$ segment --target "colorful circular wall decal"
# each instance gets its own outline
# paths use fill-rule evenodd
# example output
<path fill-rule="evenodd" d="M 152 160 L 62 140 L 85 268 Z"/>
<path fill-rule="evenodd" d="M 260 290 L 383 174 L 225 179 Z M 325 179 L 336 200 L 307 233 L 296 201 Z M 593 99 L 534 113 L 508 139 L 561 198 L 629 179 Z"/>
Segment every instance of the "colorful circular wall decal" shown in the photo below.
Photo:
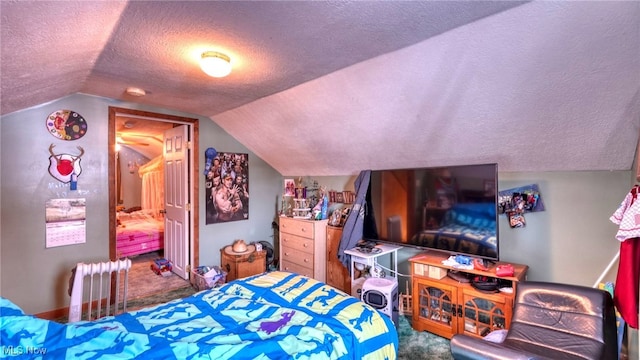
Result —
<path fill-rule="evenodd" d="M 57 110 L 49 115 L 46 120 L 46 126 L 50 134 L 57 138 L 70 141 L 79 139 L 86 134 L 88 125 L 86 120 L 81 115 L 74 111 L 70 110 Z"/>

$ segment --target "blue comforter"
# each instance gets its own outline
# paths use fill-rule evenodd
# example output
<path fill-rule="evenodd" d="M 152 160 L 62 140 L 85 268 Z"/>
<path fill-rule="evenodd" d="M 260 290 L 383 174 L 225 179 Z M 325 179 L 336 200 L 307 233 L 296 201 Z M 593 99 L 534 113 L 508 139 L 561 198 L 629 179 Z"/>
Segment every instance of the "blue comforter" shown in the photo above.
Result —
<path fill-rule="evenodd" d="M 367 305 L 344 293 L 316 280 L 285 272 L 272 272 L 228 283 L 219 288 L 200 292 L 192 296 L 136 311 L 91 321 L 63 324 L 24 314 L 21 309 L 7 299 L 1 297 L 0 310 L 0 357 L 15 355 L 26 358 L 85 359 L 115 358 L 182 359 L 396 359 L 398 344 L 397 332 L 390 319 Z"/>

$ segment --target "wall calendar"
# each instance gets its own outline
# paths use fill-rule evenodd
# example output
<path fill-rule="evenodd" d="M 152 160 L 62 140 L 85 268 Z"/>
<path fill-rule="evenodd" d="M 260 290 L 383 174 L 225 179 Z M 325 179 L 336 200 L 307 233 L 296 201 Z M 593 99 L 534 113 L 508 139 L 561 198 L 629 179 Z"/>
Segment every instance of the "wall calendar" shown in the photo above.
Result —
<path fill-rule="evenodd" d="M 51 199 L 46 202 L 46 248 L 86 243 L 86 199 L 82 198 L 76 199 Z"/>

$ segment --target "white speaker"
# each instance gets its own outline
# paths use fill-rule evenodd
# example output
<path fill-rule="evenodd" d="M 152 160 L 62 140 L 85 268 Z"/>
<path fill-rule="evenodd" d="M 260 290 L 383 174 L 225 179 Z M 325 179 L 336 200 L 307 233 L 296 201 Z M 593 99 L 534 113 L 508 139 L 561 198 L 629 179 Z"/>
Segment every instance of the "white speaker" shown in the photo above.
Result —
<path fill-rule="evenodd" d="M 398 304 L 398 285 L 395 278 L 367 278 L 362 285 L 362 295 L 361 300 L 391 318 L 397 328 L 398 325 L 398 315 L 399 311 Z"/>

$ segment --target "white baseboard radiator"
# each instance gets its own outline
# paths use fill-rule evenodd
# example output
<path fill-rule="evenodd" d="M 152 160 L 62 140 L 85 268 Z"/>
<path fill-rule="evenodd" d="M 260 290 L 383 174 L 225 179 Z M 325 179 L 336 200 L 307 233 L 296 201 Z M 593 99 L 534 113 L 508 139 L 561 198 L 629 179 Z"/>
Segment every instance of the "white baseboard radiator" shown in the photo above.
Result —
<path fill-rule="evenodd" d="M 127 258 L 122 260 L 86 264 L 81 262 L 77 264 L 75 271 L 70 282 L 70 301 L 68 322 L 76 322 L 82 320 L 82 309 L 86 299 L 87 307 L 86 318 L 83 320 L 91 320 L 99 318 L 102 316 L 117 315 L 120 302 L 122 305 L 122 312 L 126 312 L 127 300 L 127 293 L 129 269 L 131 268 L 131 260 Z M 115 301 L 112 301 L 112 279 L 115 279 Z M 104 315 L 101 310 L 103 302 L 105 307 Z M 94 311 L 92 308 L 95 301 L 97 309 Z M 121 292 L 121 283 L 124 285 Z M 110 311 L 113 306 L 113 312 Z"/>

